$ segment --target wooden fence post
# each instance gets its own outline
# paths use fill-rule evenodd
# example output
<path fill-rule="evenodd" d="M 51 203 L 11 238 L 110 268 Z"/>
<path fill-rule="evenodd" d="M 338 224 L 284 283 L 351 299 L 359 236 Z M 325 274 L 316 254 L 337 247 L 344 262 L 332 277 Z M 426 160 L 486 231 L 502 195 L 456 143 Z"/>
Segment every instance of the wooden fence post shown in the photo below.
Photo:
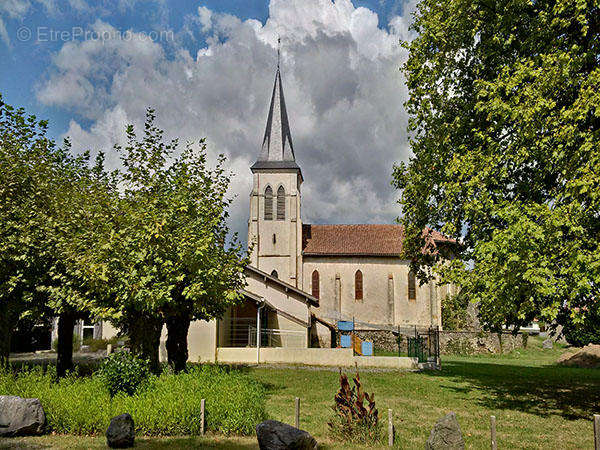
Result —
<path fill-rule="evenodd" d="M 300 428 L 300 401 L 299 397 L 296 397 L 295 400 L 295 426 L 296 428 Z"/>
<path fill-rule="evenodd" d="M 393 413 L 392 409 L 388 409 L 388 446 L 392 447 L 394 444 L 394 436 L 393 417 Z"/>
<path fill-rule="evenodd" d="M 600 415 L 596 414 L 594 416 L 594 434 L 595 450 L 600 450 Z"/>
<path fill-rule="evenodd" d="M 496 417 L 492 415 L 491 417 L 490 415 L 491 436 L 491 450 L 497 450 L 496 426 Z"/>
<path fill-rule="evenodd" d="M 204 435 L 205 433 L 205 399 L 201 399 L 201 420 L 200 427 L 201 435 Z"/>

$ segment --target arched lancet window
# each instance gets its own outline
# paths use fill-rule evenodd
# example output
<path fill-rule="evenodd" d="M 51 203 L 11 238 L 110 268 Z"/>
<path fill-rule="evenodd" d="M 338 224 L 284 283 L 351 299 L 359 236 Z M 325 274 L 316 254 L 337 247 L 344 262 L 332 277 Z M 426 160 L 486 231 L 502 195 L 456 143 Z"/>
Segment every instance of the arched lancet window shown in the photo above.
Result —
<path fill-rule="evenodd" d="M 267 186 L 265 190 L 265 194 L 264 199 L 265 199 L 264 208 L 264 220 L 273 220 L 273 191 L 271 187 Z"/>
<path fill-rule="evenodd" d="M 415 275 L 413 271 L 409 271 L 408 276 L 408 299 L 411 300 L 416 300 L 416 279 Z"/>
<path fill-rule="evenodd" d="M 355 300 L 362 300 L 363 298 L 363 275 L 361 271 L 357 270 L 355 274 Z"/>
<path fill-rule="evenodd" d="M 318 299 L 320 294 L 319 277 L 319 272 L 315 269 L 312 274 L 312 296 Z"/>
<path fill-rule="evenodd" d="M 278 278 L 278 272 L 275 270 L 274 269 L 271 273 L 271 276 L 277 278 Z"/>
<path fill-rule="evenodd" d="M 277 196 L 277 220 L 285 220 L 285 190 L 283 186 L 278 187 Z"/>

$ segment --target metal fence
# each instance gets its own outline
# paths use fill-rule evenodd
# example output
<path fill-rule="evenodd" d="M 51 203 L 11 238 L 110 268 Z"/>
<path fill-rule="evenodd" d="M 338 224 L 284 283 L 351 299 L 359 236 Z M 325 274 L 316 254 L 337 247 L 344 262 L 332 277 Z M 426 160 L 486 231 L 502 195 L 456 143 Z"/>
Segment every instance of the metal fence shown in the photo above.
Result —
<path fill-rule="evenodd" d="M 224 320 L 219 323 L 221 331 L 219 346 L 226 347 L 246 347 L 250 346 L 250 339 L 251 339 L 249 331 L 252 326 L 256 326 L 256 319 L 244 318 L 235 318 L 237 319 Z"/>
<path fill-rule="evenodd" d="M 355 332 L 358 337 L 364 341 L 370 341 L 373 343 L 374 353 L 377 356 L 404 356 L 417 357 L 420 363 L 429 362 L 433 362 L 439 365 L 440 347 L 439 327 L 404 326 L 400 326 L 369 324 L 359 322 L 355 322 Z"/>
<path fill-rule="evenodd" d="M 277 329 L 261 329 L 261 347 L 275 347 L 298 348 L 306 347 L 306 341 L 307 339 L 306 332 L 293 330 Z M 256 347 L 257 333 L 256 327 L 249 327 L 249 338 L 250 346 Z"/>
<path fill-rule="evenodd" d="M 256 319 L 250 318 L 236 318 L 228 320 L 221 321 L 219 326 L 223 329 L 219 346 L 226 347 L 256 347 L 257 341 L 257 334 Z M 299 348 L 306 347 L 306 332 L 302 331 L 281 329 L 265 328 L 261 328 L 261 347 L 282 347 Z"/>
<path fill-rule="evenodd" d="M 407 337 L 407 353 L 409 357 L 417 357 L 419 363 L 432 362 L 439 366 L 440 360 L 440 350 L 439 327 L 431 327 L 426 330 L 420 332 L 416 327 L 414 337 Z"/>

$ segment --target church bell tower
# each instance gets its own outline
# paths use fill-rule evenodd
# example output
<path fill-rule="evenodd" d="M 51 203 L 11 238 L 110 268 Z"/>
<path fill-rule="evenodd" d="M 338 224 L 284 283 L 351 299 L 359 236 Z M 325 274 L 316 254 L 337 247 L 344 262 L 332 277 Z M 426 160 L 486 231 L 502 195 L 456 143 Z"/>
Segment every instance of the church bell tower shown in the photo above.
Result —
<path fill-rule="evenodd" d="M 302 254 L 301 193 L 300 189 L 303 179 L 300 167 L 296 163 L 284 97 L 280 71 L 278 63 L 263 142 L 257 161 L 250 167 L 253 174 L 253 186 L 250 198 L 250 215 L 248 227 L 248 243 L 251 248 L 251 265 L 296 287 L 302 288 Z"/>

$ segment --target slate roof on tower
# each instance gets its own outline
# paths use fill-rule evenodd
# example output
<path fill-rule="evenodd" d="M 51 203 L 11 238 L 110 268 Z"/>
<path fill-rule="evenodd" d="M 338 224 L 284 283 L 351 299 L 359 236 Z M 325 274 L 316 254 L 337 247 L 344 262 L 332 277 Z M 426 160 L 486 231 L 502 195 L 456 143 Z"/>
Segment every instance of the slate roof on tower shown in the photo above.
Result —
<path fill-rule="evenodd" d="M 261 150 L 257 160 L 251 168 L 252 170 L 259 169 L 292 169 L 301 170 L 296 162 L 293 147 L 288 117 L 285 103 L 280 71 L 279 66 L 277 68 L 275 79 L 267 122 Z"/>

